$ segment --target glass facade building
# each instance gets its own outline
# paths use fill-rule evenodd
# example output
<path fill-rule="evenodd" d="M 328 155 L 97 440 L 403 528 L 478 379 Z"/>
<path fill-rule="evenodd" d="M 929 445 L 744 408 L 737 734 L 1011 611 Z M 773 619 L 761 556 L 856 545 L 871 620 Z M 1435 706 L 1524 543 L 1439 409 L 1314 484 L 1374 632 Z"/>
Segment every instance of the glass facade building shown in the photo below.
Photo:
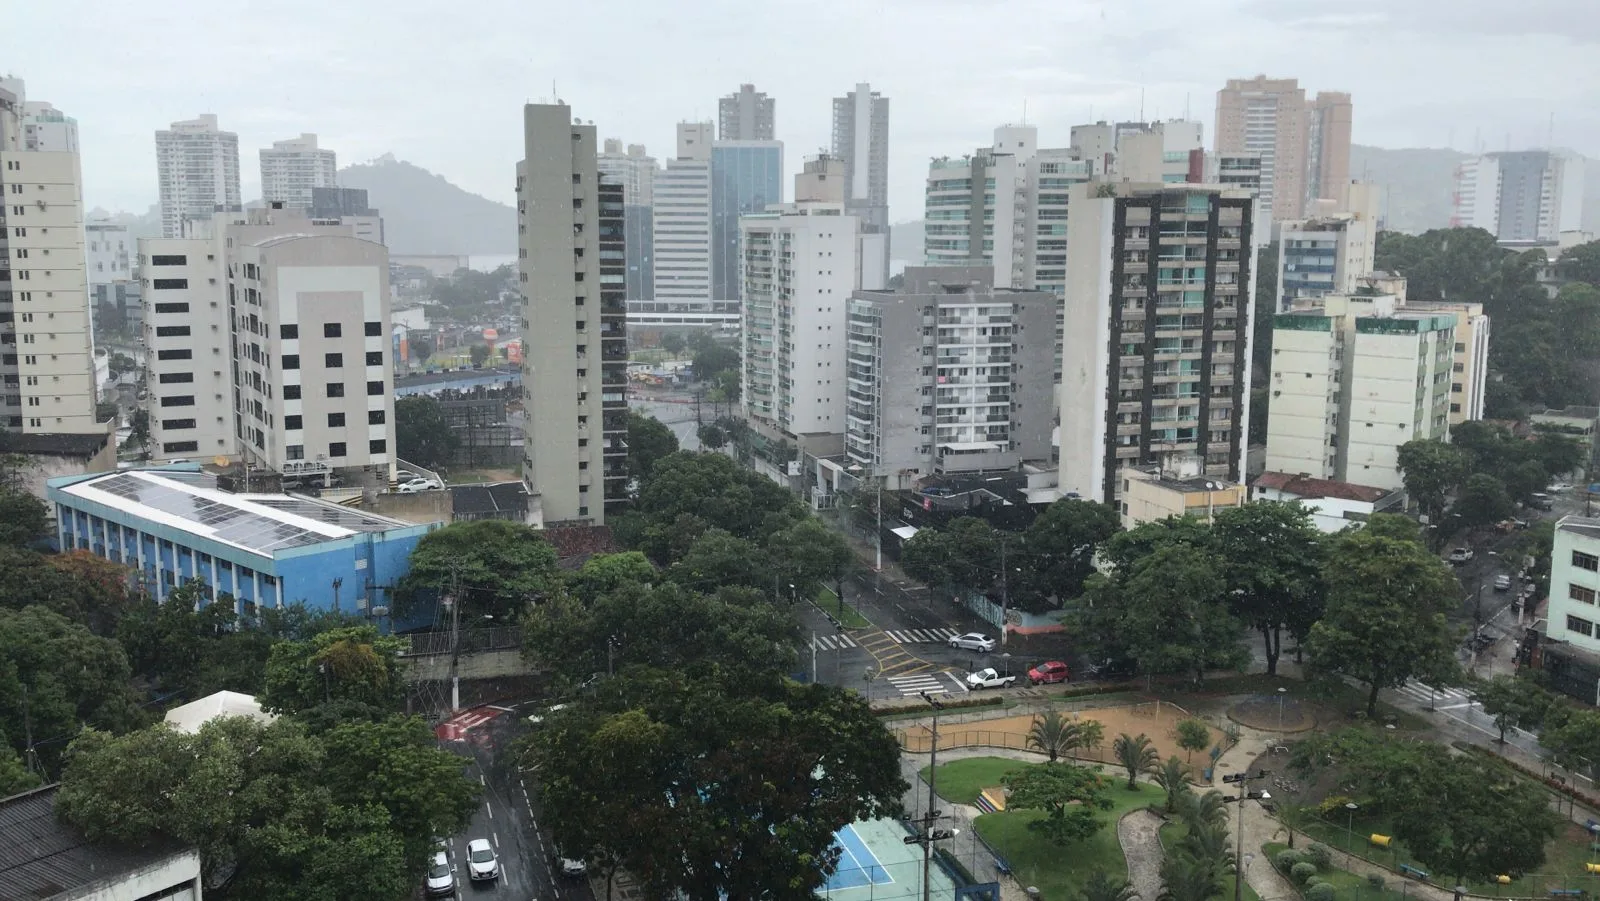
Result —
<path fill-rule="evenodd" d="M 713 144 L 711 165 L 712 300 L 738 300 L 741 295 L 739 228 L 739 217 L 744 214 L 764 211 L 768 205 L 783 202 L 783 148 L 780 141 L 732 141 Z"/>

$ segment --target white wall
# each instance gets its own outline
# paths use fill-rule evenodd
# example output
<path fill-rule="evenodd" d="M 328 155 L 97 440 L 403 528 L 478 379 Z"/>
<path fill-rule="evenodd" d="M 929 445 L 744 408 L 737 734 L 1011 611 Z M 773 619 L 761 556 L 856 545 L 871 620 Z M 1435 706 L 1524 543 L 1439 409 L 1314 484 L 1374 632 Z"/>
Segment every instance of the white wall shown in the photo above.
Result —
<path fill-rule="evenodd" d="M 1555 532 L 1551 562 L 1547 634 L 1551 639 L 1568 642 L 1591 653 L 1600 651 L 1600 607 L 1573 596 L 1595 597 L 1584 592 L 1600 592 L 1600 574 L 1575 564 L 1575 552 L 1600 558 L 1600 522 L 1568 516 L 1562 520 Z M 1582 634 L 1582 623 L 1591 624 L 1591 634 Z M 1582 622 L 1571 622 L 1572 617 Z"/>
<path fill-rule="evenodd" d="M 1334 323 L 1326 331 L 1280 328 L 1273 331 L 1272 377 L 1270 383 L 1266 467 L 1267 471 L 1305 474 L 1318 478 L 1334 478 L 1333 451 L 1327 440 L 1337 426 L 1331 422 L 1339 396 L 1339 371 L 1334 360 L 1337 343 Z"/>

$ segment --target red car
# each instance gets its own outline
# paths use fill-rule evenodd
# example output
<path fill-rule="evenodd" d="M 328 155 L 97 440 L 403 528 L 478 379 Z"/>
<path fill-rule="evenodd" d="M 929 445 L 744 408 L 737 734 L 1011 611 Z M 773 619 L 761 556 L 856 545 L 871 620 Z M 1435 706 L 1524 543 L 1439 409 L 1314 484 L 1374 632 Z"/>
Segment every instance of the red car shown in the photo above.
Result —
<path fill-rule="evenodd" d="M 1031 683 L 1037 685 L 1042 684 L 1066 682 L 1069 678 L 1069 670 L 1066 663 L 1058 661 L 1050 661 L 1038 665 L 1029 670 L 1027 675 Z"/>

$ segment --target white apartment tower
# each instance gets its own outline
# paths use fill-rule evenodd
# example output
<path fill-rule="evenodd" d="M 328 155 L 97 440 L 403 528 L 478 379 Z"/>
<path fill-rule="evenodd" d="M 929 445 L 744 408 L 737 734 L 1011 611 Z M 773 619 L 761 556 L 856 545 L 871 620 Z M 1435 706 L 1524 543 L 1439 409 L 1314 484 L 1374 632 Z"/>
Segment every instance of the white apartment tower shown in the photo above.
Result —
<path fill-rule="evenodd" d="M 754 85 L 742 84 L 738 92 L 722 97 L 719 101 L 719 118 L 717 139 L 721 141 L 775 141 L 775 100 L 763 92 L 756 91 Z"/>
<path fill-rule="evenodd" d="M 281 202 L 287 207 L 307 211 L 312 207 L 313 189 L 335 187 L 337 182 L 337 162 L 334 150 L 319 148 L 316 134 L 303 133 L 298 138 L 274 142 L 272 148 L 259 150 L 262 197 L 266 203 Z"/>
<path fill-rule="evenodd" d="M 853 290 L 883 288 L 880 276 L 887 251 L 887 235 L 861 233 L 858 217 L 844 213 L 842 161 L 826 156 L 807 161 L 796 182 L 797 203 L 771 206 L 766 212 L 744 215 L 740 220 L 743 283 L 742 392 L 747 419 L 776 436 L 805 445 L 811 453 L 839 454 L 845 429 L 845 309 Z"/>
<path fill-rule="evenodd" d="M 643 144 L 629 144 L 624 152 L 622 141 L 607 138 L 596 162 L 601 178 L 621 185 L 624 197 L 627 265 L 626 296 L 629 301 L 647 301 L 654 297 L 654 266 L 653 211 L 654 185 L 660 168 L 655 158 L 647 154 Z"/>
<path fill-rule="evenodd" d="M 684 122 L 677 125 L 677 153 L 655 178 L 653 198 L 654 301 L 673 308 L 709 307 L 711 299 L 712 235 L 712 161 L 713 125 L 709 122 Z"/>
<path fill-rule="evenodd" d="M 90 220 L 85 226 L 87 253 L 87 281 L 92 286 L 130 279 L 132 275 L 132 261 L 135 254 L 135 244 L 126 226 L 103 220 Z"/>
<path fill-rule="evenodd" d="M 1454 314 L 1406 310 L 1395 295 L 1328 295 L 1317 308 L 1276 315 L 1274 320 L 1272 381 L 1269 403 L 1266 469 L 1389 489 L 1404 488 L 1398 464 L 1398 446 L 1415 439 L 1447 440 L 1456 321 Z"/>
<path fill-rule="evenodd" d="M 541 522 L 604 525 L 607 514 L 626 501 L 626 271 L 624 193 L 622 185 L 600 180 L 595 126 L 574 124 L 571 108 L 564 104 L 528 105 L 524 109 L 525 156 L 517 168 L 521 279 L 523 284 L 525 349 L 523 382 L 526 408 L 524 480 L 530 493 L 538 497 Z"/>
<path fill-rule="evenodd" d="M 184 219 L 210 220 L 215 213 L 242 210 L 237 133 L 220 131 L 216 114 L 203 114 L 196 119 L 174 122 L 169 129 L 156 132 L 156 142 L 160 204 L 164 237 L 182 237 Z"/>
<path fill-rule="evenodd" d="M 1053 294 L 994 286 L 992 269 L 983 266 L 908 267 L 902 287 L 895 291 L 857 291 L 849 301 L 847 331 L 846 453 L 850 461 L 892 488 L 907 488 L 918 478 L 939 473 L 1015 471 L 1024 461 L 1049 461 L 1053 420 L 1052 384 L 1042 373 L 1052 366 L 1055 311 L 1059 301 Z"/>
<path fill-rule="evenodd" d="M 1584 161 L 1581 156 L 1562 150 L 1532 150 L 1489 154 L 1464 161 L 1456 170 L 1451 226 L 1484 228 L 1502 242 L 1523 243 L 1556 243 L 1561 233 L 1583 230 L 1582 213 L 1584 190 Z"/>
<path fill-rule="evenodd" d="M 1379 193 L 1376 185 L 1360 183 L 1346 186 L 1346 210 L 1301 220 L 1279 222 L 1279 256 L 1277 312 L 1287 312 L 1299 304 L 1314 301 L 1326 295 L 1354 293 L 1361 281 L 1373 272 L 1378 230 Z"/>
<path fill-rule="evenodd" d="M 1059 484 L 1062 491 L 1110 504 L 1119 502 L 1121 467 L 1159 465 L 1184 456 L 1199 459 L 1202 476 L 1242 481 L 1249 398 L 1249 348 L 1253 290 L 1253 192 L 1206 185 L 1129 183 L 1078 184 L 1071 191 L 1059 429 Z"/>
<path fill-rule="evenodd" d="M 41 146 L 38 128 L 26 110 L 48 108 L 48 104 L 27 104 L 21 79 L 8 79 L 0 89 L 0 351 L 0 374 L 4 389 L 0 405 L 0 426 L 27 435 L 104 434 L 108 425 L 96 422 L 96 388 L 93 362 L 89 297 L 86 274 L 79 154 L 63 149 L 28 149 Z M 42 146 L 62 145 L 59 133 Z"/>
<path fill-rule="evenodd" d="M 368 470 L 386 481 L 394 469 L 393 363 L 389 335 L 388 253 L 382 244 L 356 237 L 354 225 L 309 220 L 300 212 L 279 207 L 217 216 L 211 222 L 189 221 L 183 238 L 140 241 L 152 437 L 156 458 L 241 456 L 250 464 L 288 475 L 318 475 L 339 470 Z"/>
<path fill-rule="evenodd" d="M 847 183 L 846 204 L 870 230 L 888 230 L 889 99 L 873 91 L 867 82 L 855 85 L 855 90 L 833 100 L 832 139 L 832 155 L 844 160 Z"/>

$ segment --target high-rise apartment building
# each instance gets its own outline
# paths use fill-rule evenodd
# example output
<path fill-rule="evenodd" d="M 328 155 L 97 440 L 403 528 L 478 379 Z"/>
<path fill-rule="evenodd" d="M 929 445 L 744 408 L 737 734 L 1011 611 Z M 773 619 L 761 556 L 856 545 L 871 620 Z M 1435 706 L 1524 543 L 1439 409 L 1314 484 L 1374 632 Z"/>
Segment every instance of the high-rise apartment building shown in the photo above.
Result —
<path fill-rule="evenodd" d="M 25 100 L 25 84 L 22 79 L 11 77 L 0 77 L 0 90 L 19 98 L 16 111 L 17 121 L 16 150 L 80 154 L 77 120 L 66 115 L 48 102 Z"/>
<path fill-rule="evenodd" d="M 1352 106 L 1349 94 L 1324 91 L 1309 101 L 1296 79 L 1271 79 L 1263 75 L 1248 79 L 1231 79 L 1217 95 L 1215 148 L 1220 154 L 1247 151 L 1261 154 L 1260 191 L 1264 212 L 1270 212 L 1274 223 L 1305 218 L 1310 202 L 1325 198 L 1342 207 L 1349 178 Z"/>
<path fill-rule="evenodd" d="M 742 394 L 746 418 L 773 437 L 801 444 L 812 454 L 840 454 L 845 426 L 846 357 L 845 308 L 855 289 L 882 289 L 881 271 L 887 252 L 887 235 L 861 233 L 858 217 L 846 214 L 842 197 L 843 167 L 839 160 L 826 156 L 807 161 L 796 181 L 796 204 L 770 206 L 767 211 L 745 215 L 740 221 L 743 264 Z"/>
<path fill-rule="evenodd" d="M 186 237 L 141 240 L 140 265 L 143 280 L 152 444 L 157 459 L 240 455 L 251 464 L 284 474 L 318 474 L 339 470 L 370 470 L 387 480 L 394 468 L 393 362 L 389 333 L 388 251 L 379 243 L 356 237 L 354 226 L 331 219 L 310 220 L 300 211 L 276 207 L 186 222 Z"/>
<path fill-rule="evenodd" d="M 1052 364 L 1055 311 L 1060 299 L 1050 293 L 995 287 L 989 266 L 908 267 L 902 287 L 894 291 L 857 291 L 849 301 L 847 327 L 846 455 L 891 488 L 906 488 L 918 478 L 938 473 L 991 472 L 1017 469 L 1023 461 L 1049 460 L 1053 419 L 1052 381 L 1041 376 Z"/>
<path fill-rule="evenodd" d="M 866 82 L 855 85 L 855 90 L 833 100 L 832 155 L 844 160 L 847 183 L 846 204 L 872 230 L 888 230 L 889 99 L 873 91 Z"/>
<path fill-rule="evenodd" d="M 712 122 L 684 122 L 677 126 L 677 154 L 656 177 L 653 190 L 654 296 L 656 306 L 671 309 L 713 309 L 711 280 L 712 260 Z"/>
<path fill-rule="evenodd" d="M 1377 185 L 1359 183 L 1346 186 L 1345 210 L 1337 213 L 1279 223 L 1279 267 L 1277 277 L 1278 291 L 1275 312 L 1284 312 L 1327 295 L 1354 293 L 1361 281 L 1372 273 L 1377 243 L 1379 199 Z M 1271 302 L 1275 299 L 1262 298 L 1260 302 Z"/>
<path fill-rule="evenodd" d="M 1533 150 L 1489 154 L 1464 161 L 1456 170 L 1451 226 L 1476 227 L 1490 231 L 1502 243 L 1555 243 L 1562 232 L 1574 232 L 1583 229 L 1584 161 L 1581 156 L 1562 150 Z"/>
<path fill-rule="evenodd" d="M 739 220 L 742 215 L 764 211 L 770 205 L 783 203 L 783 144 L 777 141 L 719 141 L 712 146 L 711 171 L 712 301 L 737 302 L 741 299 L 742 283 L 739 252 Z"/>
<path fill-rule="evenodd" d="M 335 187 L 337 182 L 337 162 L 334 150 L 319 148 L 316 134 L 302 133 L 298 138 L 274 142 L 272 148 L 259 150 L 262 197 L 266 203 L 279 202 L 290 208 L 308 210 L 313 206 L 313 189 Z"/>
<path fill-rule="evenodd" d="M 0 374 L 4 390 L 0 397 L 0 423 L 6 430 L 30 435 L 105 434 L 108 424 L 97 422 L 90 312 L 84 241 L 82 191 L 78 153 L 63 149 L 28 149 L 66 145 L 59 133 L 41 140 L 35 113 L 49 104 L 27 103 L 21 79 L 7 79 L 0 89 L 0 315 L 5 321 L 0 324 Z M 76 145 L 75 124 L 71 144 Z"/>
<path fill-rule="evenodd" d="M 622 141 L 607 138 L 597 160 L 599 174 L 608 181 L 620 184 L 623 188 L 626 251 L 627 255 L 626 296 L 629 301 L 650 300 L 654 295 L 654 267 L 653 208 L 654 186 L 659 167 L 655 158 L 648 155 L 643 144 L 629 144 L 624 152 Z"/>
<path fill-rule="evenodd" d="M 1274 318 L 1272 379 L 1269 406 L 1266 469 L 1390 489 L 1404 487 L 1398 463 L 1398 446 L 1417 439 L 1447 440 L 1456 321 L 1453 314 L 1407 310 L 1395 295 L 1327 295 L 1316 308 L 1279 314 Z"/>
<path fill-rule="evenodd" d="M 1556 678 L 1556 685 L 1587 702 L 1592 701 L 1594 687 L 1589 663 L 1600 650 L 1600 537 L 1600 520 L 1568 514 L 1556 522 L 1551 553 L 1544 667 Z"/>
<path fill-rule="evenodd" d="M 311 193 L 310 217 L 317 220 L 336 219 L 342 224 L 352 226 L 356 237 L 386 245 L 384 226 L 380 211 L 370 206 L 367 189 L 331 187 L 314 187 Z"/>
<path fill-rule="evenodd" d="M 719 104 L 718 141 L 775 141 L 775 100 L 764 93 L 756 91 L 754 85 L 742 84 L 739 91 L 721 98 Z"/>
<path fill-rule="evenodd" d="M 88 284 L 92 286 L 130 279 L 132 275 L 132 260 L 135 254 L 135 242 L 131 237 L 127 226 L 104 220 L 91 220 L 85 224 L 87 263 L 86 271 Z"/>
<path fill-rule="evenodd" d="M 524 483 L 538 499 L 541 522 L 604 525 L 607 513 L 626 500 L 626 271 L 624 192 L 621 184 L 602 182 L 597 167 L 598 145 L 594 126 L 574 124 L 571 108 L 564 104 L 529 104 L 524 107 L 524 158 L 517 166 L 520 262 L 524 301 L 524 389 L 526 412 Z"/>
<path fill-rule="evenodd" d="M 1129 183 L 1075 185 L 1071 190 L 1072 216 L 1068 224 L 1064 341 L 1060 399 L 1059 482 L 1062 491 L 1116 504 L 1121 486 L 1118 470 L 1127 465 L 1160 465 L 1176 457 L 1197 457 L 1201 474 L 1236 482 L 1242 480 L 1249 397 L 1248 369 L 1254 262 L 1252 192 L 1202 185 Z"/>
<path fill-rule="evenodd" d="M 184 219 L 210 220 L 215 213 L 242 210 L 237 133 L 220 130 L 216 114 L 203 114 L 196 119 L 171 123 L 170 129 L 155 132 L 156 141 L 160 205 L 164 237 L 182 237 Z"/>

